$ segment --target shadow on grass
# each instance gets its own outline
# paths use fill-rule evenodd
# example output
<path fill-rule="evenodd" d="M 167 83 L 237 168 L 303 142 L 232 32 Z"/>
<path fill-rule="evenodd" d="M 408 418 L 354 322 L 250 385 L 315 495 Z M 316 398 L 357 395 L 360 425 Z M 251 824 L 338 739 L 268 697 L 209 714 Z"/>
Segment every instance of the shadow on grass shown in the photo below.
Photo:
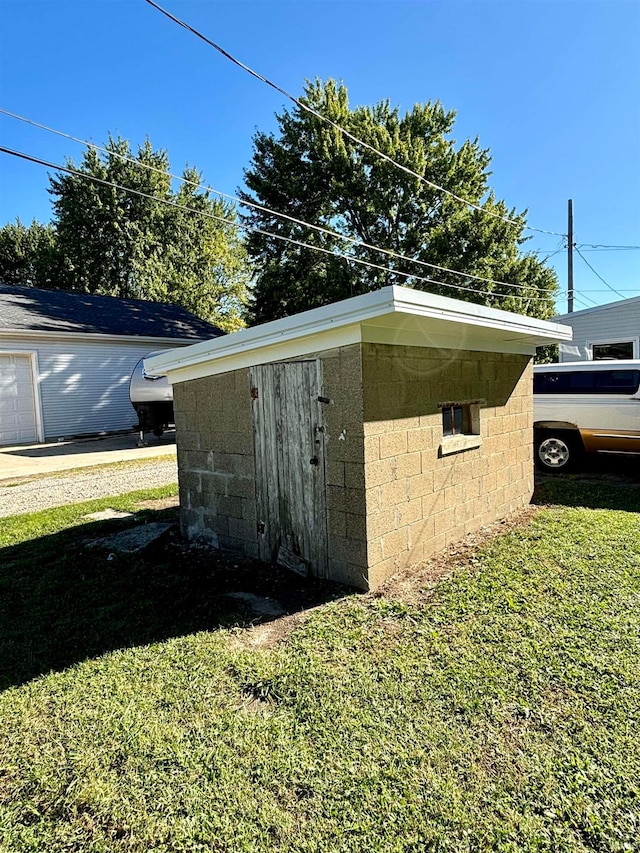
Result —
<path fill-rule="evenodd" d="M 285 613 L 297 612 L 345 594 L 345 587 L 307 580 L 280 569 L 200 546 L 189 546 L 173 531 L 163 543 L 139 556 L 114 556 L 84 547 L 91 540 L 123 529 L 123 522 L 91 523 L 0 550 L 0 690 L 19 685 L 33 678 L 113 650 L 152 643 L 201 631 L 267 621 L 274 616 L 259 616 L 236 601 L 224 597 L 226 593 L 242 591 L 277 602 Z M 155 521 L 174 520 L 174 511 L 138 513 L 138 520 Z"/>
<path fill-rule="evenodd" d="M 632 455 L 606 455 L 602 454 L 586 458 L 578 471 L 564 474 L 544 474 L 536 473 L 536 484 L 532 503 L 537 504 L 557 504 L 569 506 L 620 510 L 640 512 L 640 457 Z"/>
<path fill-rule="evenodd" d="M 138 447 L 139 433 L 137 429 L 116 435 L 85 437 L 58 443 L 54 442 L 32 446 L 5 448 L 0 449 L 0 458 L 21 457 L 31 459 L 49 459 L 64 456 L 83 456 L 88 454 L 118 452 L 124 450 L 132 450 Z M 145 441 L 152 447 L 167 447 L 168 453 L 175 444 L 175 431 L 171 430 L 158 437 L 147 435 Z"/>

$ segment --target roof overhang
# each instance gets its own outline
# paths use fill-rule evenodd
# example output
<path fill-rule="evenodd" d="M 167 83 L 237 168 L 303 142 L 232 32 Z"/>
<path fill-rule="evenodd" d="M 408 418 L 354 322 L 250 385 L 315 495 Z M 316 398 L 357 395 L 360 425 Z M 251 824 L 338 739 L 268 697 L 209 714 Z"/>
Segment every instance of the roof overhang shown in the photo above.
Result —
<path fill-rule="evenodd" d="M 146 360 L 146 368 L 153 373 L 167 374 L 171 384 L 260 364 L 307 356 L 325 350 L 362 342 L 481 351 L 508 352 L 533 355 L 537 346 L 572 339 L 572 329 L 567 326 L 407 288 L 391 286 L 373 292 L 200 343 Z"/>
<path fill-rule="evenodd" d="M 109 342 L 118 343 L 143 343 L 156 346 L 161 345 L 182 347 L 194 344 L 194 338 L 180 338 L 145 336 L 121 335 L 98 333 L 87 331 L 67 331 L 35 330 L 15 328 L 0 328 L 0 342 L 4 339 L 22 338 L 28 340 L 59 340 L 63 339 L 76 341 L 105 343 Z"/>
<path fill-rule="evenodd" d="M 622 298 L 616 301 L 590 307 L 556 316 L 553 321 L 558 321 L 563 323 L 568 322 L 577 317 L 605 312 L 622 308 L 625 312 L 630 312 L 637 317 L 637 311 L 640 307 L 640 296 Z"/>

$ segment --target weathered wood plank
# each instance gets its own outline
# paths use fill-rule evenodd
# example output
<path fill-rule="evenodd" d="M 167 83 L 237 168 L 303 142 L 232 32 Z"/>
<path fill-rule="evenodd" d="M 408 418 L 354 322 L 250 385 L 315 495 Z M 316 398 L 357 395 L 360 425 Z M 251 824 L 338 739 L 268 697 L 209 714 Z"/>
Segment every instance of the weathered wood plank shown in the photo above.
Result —
<path fill-rule="evenodd" d="M 301 572 L 304 566 L 310 566 L 313 574 L 323 577 L 327 574 L 327 540 L 325 454 L 322 405 L 317 400 L 322 394 L 322 365 L 319 360 L 271 364 L 252 368 L 252 382 L 258 389 L 257 399 L 253 400 L 254 430 L 256 450 L 258 515 L 265 525 L 265 531 L 261 538 L 260 555 L 262 559 L 277 559 L 280 554 L 282 564 Z"/>

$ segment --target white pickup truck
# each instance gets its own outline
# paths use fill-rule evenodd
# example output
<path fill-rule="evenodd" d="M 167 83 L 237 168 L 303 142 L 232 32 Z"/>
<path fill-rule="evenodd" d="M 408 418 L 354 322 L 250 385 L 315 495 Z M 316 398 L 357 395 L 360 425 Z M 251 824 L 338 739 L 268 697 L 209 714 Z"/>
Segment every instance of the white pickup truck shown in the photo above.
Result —
<path fill-rule="evenodd" d="M 534 438 L 536 464 L 545 471 L 566 470 L 573 466 L 583 453 L 605 452 L 640 453 L 640 360 L 602 360 L 540 365 L 534 366 Z"/>

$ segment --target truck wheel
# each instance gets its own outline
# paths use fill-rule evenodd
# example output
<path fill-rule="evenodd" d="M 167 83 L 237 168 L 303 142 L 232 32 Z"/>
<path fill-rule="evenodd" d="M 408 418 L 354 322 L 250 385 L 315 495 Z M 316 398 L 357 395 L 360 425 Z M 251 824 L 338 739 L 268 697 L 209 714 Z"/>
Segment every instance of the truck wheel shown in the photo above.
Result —
<path fill-rule="evenodd" d="M 577 438 L 565 432 L 552 432 L 547 430 L 542 432 L 537 436 L 535 457 L 537 466 L 544 471 L 554 472 L 567 471 L 574 467 L 580 454 L 580 446 Z"/>

